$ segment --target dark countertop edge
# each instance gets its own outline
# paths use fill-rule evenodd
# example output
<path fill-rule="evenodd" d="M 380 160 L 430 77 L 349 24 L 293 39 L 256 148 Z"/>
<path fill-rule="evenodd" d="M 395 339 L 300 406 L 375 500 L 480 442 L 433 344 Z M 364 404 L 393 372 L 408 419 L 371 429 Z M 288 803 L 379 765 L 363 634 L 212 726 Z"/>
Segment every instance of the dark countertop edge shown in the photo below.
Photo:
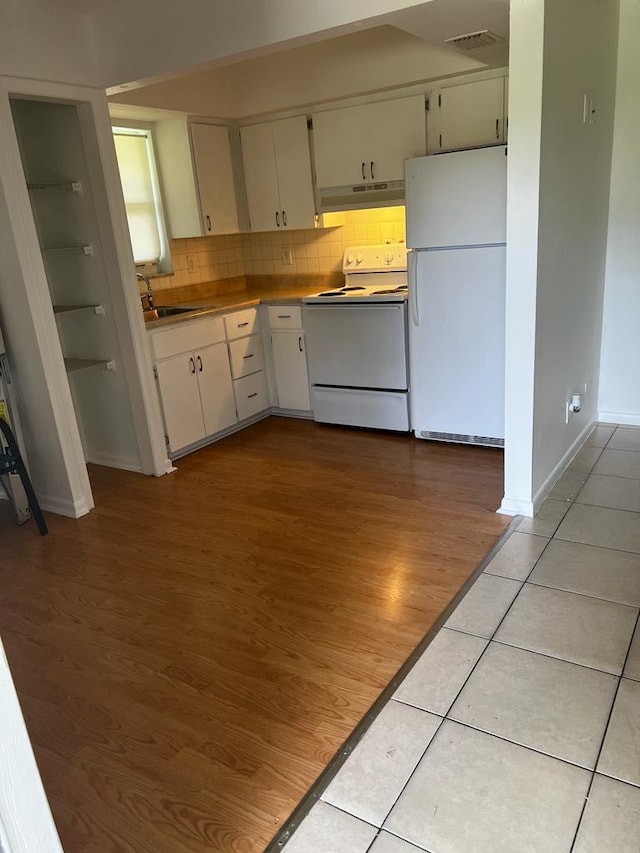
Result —
<path fill-rule="evenodd" d="M 145 328 L 149 331 L 161 329 L 191 320 L 228 314 L 234 311 L 258 306 L 262 304 L 273 305 L 301 304 L 305 295 L 310 295 L 318 292 L 317 286 L 309 289 L 308 294 L 294 296 L 290 294 L 276 295 L 278 291 L 274 291 L 273 295 L 261 296 L 252 296 L 248 294 L 237 294 L 237 298 L 231 299 L 231 295 L 213 296 L 209 299 L 212 303 L 226 301 L 225 305 L 216 304 L 210 307 L 204 306 L 195 308 L 192 312 L 184 313 L 145 322 Z M 187 300 L 186 304 L 208 301 L 202 298 L 194 300 Z M 170 303 L 179 306 L 178 300 Z"/>

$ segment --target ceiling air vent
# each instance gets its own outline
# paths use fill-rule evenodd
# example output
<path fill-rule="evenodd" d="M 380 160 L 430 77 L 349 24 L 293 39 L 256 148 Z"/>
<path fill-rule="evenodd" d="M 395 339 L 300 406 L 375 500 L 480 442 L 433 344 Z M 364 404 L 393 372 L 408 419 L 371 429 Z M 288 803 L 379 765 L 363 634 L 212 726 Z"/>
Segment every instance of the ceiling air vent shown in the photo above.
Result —
<path fill-rule="evenodd" d="M 505 38 L 490 31 L 491 30 L 483 30 L 454 37 L 445 40 L 445 44 L 449 44 L 465 52 L 474 50 L 479 48 L 491 46 L 505 42 Z"/>

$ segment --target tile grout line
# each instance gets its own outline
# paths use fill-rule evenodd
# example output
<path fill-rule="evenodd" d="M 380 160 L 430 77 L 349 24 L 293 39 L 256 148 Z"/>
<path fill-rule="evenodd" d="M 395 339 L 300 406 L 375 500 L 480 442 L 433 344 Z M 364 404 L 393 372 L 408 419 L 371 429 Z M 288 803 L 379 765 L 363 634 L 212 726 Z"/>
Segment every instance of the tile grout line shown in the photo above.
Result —
<path fill-rule="evenodd" d="M 599 749 L 596 758 L 588 789 L 586 793 L 580 816 L 578 821 L 569 853 L 573 852 L 592 789 L 597 773 L 597 769 L 603 750 L 606 737 L 620 689 L 636 631 L 640 625 L 640 613 L 636 620 L 622 667 L 612 704 L 605 724 Z"/>
<path fill-rule="evenodd" d="M 391 813 L 409 784 L 420 764 L 427 754 L 430 747 L 433 743 L 441 729 L 445 721 L 456 722 L 449 718 L 448 714 L 481 661 L 500 627 L 524 587 L 524 582 L 520 582 L 520 588 L 489 638 L 481 637 L 487 640 L 487 644 L 473 666 L 449 705 L 437 728 L 413 769 L 409 775 L 404 785 L 392 804 L 382 822 L 381 829 L 383 828 Z M 497 555 L 513 533 L 517 531 L 517 527 L 505 539 L 501 540 L 500 547 L 487 562 L 488 566 L 492 559 Z M 551 541 L 550 538 L 534 564 L 533 569 Z M 478 574 L 468 591 L 469 593 L 482 574 Z M 442 627 L 446 627 L 446 622 Z"/>
<path fill-rule="evenodd" d="M 276 833 L 265 849 L 263 853 L 278 853 L 283 850 L 304 819 L 316 803 L 322 801 L 321 796 L 347 760 L 379 714 L 392 698 L 394 693 L 423 654 L 480 576 L 488 564 L 501 549 L 520 523 L 521 516 L 515 516 L 449 604 L 433 624 L 342 745 L 290 815 L 285 826 Z M 442 723 L 442 720 L 430 741 L 434 738 Z"/>

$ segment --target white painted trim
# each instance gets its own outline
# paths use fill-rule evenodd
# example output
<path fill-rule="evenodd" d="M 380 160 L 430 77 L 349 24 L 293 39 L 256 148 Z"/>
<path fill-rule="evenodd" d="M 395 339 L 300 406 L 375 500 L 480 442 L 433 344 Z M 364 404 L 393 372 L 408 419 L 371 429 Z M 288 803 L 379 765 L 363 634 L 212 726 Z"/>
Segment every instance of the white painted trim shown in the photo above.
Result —
<path fill-rule="evenodd" d="M 78 518 L 88 513 L 93 509 L 94 505 L 93 501 L 87 502 L 81 499 L 74 502 L 62 500 L 56 496 L 38 495 L 38 502 L 43 510 L 59 515 L 72 518 Z"/>
<path fill-rule="evenodd" d="M 254 424 L 271 416 L 271 408 L 251 417 L 239 422 L 228 428 L 213 435 L 205 438 L 186 447 L 182 448 L 171 455 L 172 460 L 175 461 L 191 453 L 209 446 Z"/>
<path fill-rule="evenodd" d="M 596 425 L 596 421 L 592 421 L 586 425 L 573 442 L 537 491 L 533 498 L 534 514 L 538 512 L 546 497 L 558 480 L 568 467 L 573 459 L 582 447 Z"/>
<path fill-rule="evenodd" d="M 270 410 L 272 415 L 282 417 L 293 418 L 298 419 L 313 420 L 313 411 L 283 409 L 273 405 Z"/>
<path fill-rule="evenodd" d="M 534 506 L 533 501 L 514 500 L 503 498 L 500 508 L 496 512 L 500 514 L 511 516 L 516 516 L 520 515 L 528 517 L 533 517 L 534 513 Z"/>
<path fill-rule="evenodd" d="M 624 426 L 640 426 L 640 414 L 632 413 L 610 412 L 599 412 L 598 417 L 598 422 L 611 423 Z"/>
<path fill-rule="evenodd" d="M 87 455 L 87 462 L 93 464 L 115 468 L 123 470 L 135 472 L 143 474 L 139 461 L 135 459 L 126 460 L 119 456 L 105 453 L 99 453 L 89 452 Z M 166 473 L 164 470 L 162 473 Z"/>
<path fill-rule="evenodd" d="M 0 642 L 0 700 L 2 704 L 2 725 L 0 731 L 0 846 L 8 853 L 62 853 L 62 848 L 42 784 L 22 715 L 20 707 L 4 650 Z"/>

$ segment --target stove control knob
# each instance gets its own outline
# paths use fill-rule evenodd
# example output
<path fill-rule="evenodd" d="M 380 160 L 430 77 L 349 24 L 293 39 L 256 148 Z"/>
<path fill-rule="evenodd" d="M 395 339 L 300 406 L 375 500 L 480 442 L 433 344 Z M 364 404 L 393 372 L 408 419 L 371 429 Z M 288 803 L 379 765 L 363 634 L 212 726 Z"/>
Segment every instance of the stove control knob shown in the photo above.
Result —
<path fill-rule="evenodd" d="M 356 258 L 356 262 L 357 264 L 361 264 L 362 263 L 364 259 L 362 254 L 358 254 Z"/>
<path fill-rule="evenodd" d="M 346 258 L 346 264 L 347 266 L 352 264 L 354 260 L 354 258 L 353 254 L 348 254 Z"/>

